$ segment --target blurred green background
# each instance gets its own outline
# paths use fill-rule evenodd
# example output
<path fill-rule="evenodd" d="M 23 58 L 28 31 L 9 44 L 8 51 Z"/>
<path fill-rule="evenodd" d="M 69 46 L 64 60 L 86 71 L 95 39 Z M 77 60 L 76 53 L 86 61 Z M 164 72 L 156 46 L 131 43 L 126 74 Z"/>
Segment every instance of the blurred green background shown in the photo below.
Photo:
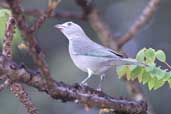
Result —
<path fill-rule="evenodd" d="M 56 80 L 60 81 L 64 81 L 65 83 L 72 84 L 79 82 L 87 76 L 87 74 L 79 70 L 72 62 L 68 52 L 68 42 L 62 33 L 54 29 L 54 25 L 58 23 L 62 23 L 68 21 L 73 21 L 81 25 L 89 36 L 95 41 L 99 42 L 99 40 L 94 32 L 88 23 L 84 21 L 78 20 L 59 18 L 54 19 L 50 19 L 38 30 L 36 34 L 38 42 L 46 55 L 46 59 L 48 63 L 51 72 Z M 155 14 L 151 20 L 140 32 L 135 38 L 126 44 L 123 48 L 127 54 L 131 57 L 135 57 L 136 53 L 143 47 L 151 47 L 155 49 L 163 49 L 166 53 L 168 58 L 167 62 L 171 64 L 170 54 L 171 48 L 171 12 L 171 0 L 161 0 L 160 6 Z M 100 10 L 102 18 L 110 28 L 113 34 L 120 36 L 125 33 L 128 29 L 141 13 L 142 9 L 146 6 L 149 0 L 94 0 L 97 7 Z M 29 87 L 25 85 L 25 87 L 31 97 L 33 102 L 37 107 L 41 114 L 46 114 L 50 113 L 54 114 L 58 113 L 63 114 L 98 114 L 98 109 L 94 109 L 94 108 L 89 111 L 85 111 L 83 105 L 72 103 L 61 103 L 61 101 L 54 100 L 44 93 L 40 92 L 33 88 Z M 156 114 L 171 114 L 171 90 L 166 84 L 165 86 L 155 91 L 149 91 L 146 86 L 142 86 L 143 90 L 147 96 Z M 12 95 L 8 89 L 7 89 L 0 93 L 0 114 L 27 114 L 22 104 Z M 130 96 L 126 89 L 126 84 L 121 80 L 117 78 L 116 74 L 115 69 L 111 69 L 106 75 L 107 75 L 103 83 L 103 90 L 110 95 L 117 96 L 125 96 Z M 48 1 L 46 0 L 23 0 L 22 5 L 25 9 L 46 9 Z M 81 11 L 79 7 L 75 4 L 74 0 L 61 0 L 60 4 L 56 10 L 56 12 L 65 10 L 68 11 L 80 13 Z M 17 52 L 14 54 L 15 60 L 19 63 L 23 62 L 31 68 L 36 68 L 33 64 L 30 56 L 26 52 L 15 47 Z M 89 86 L 96 88 L 99 81 L 99 77 L 94 75 L 89 82 Z M 31 20 L 32 18 L 27 19 Z"/>

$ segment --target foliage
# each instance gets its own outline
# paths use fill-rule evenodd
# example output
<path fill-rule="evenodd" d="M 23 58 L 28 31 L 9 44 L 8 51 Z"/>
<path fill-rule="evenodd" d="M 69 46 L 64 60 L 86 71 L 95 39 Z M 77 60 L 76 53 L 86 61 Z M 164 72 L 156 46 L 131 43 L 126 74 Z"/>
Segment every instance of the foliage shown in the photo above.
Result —
<path fill-rule="evenodd" d="M 136 57 L 137 61 L 147 64 L 147 66 L 146 67 L 133 65 L 129 65 L 121 66 L 117 67 L 117 71 L 118 75 L 120 78 L 124 76 L 126 76 L 127 79 L 130 80 L 138 79 L 139 82 L 143 84 L 147 84 L 149 89 L 151 90 L 153 89 L 155 90 L 163 86 L 166 82 L 169 83 L 169 84 L 171 88 L 171 71 L 169 71 L 166 69 L 161 69 L 161 66 L 157 66 L 156 64 L 156 60 L 157 60 L 169 66 L 166 61 L 166 57 L 165 53 L 161 50 L 157 50 L 150 48 L 149 49 L 143 48 L 137 53 Z M 5 31 L 6 25 L 8 19 L 11 14 L 10 10 L 4 9 L 0 9 L 0 43 L 1 43 L 0 47 L 2 47 L 2 44 Z M 13 43 L 13 50 L 15 54 L 15 50 L 18 45 L 21 44 L 21 34 L 18 28 L 16 26 Z"/>
<path fill-rule="evenodd" d="M 161 87 L 166 83 L 168 83 L 170 86 L 171 88 L 171 71 L 168 71 L 168 69 L 161 69 L 161 66 L 157 66 L 156 63 L 158 61 L 159 61 L 165 64 L 170 68 L 166 61 L 166 57 L 165 53 L 161 50 L 157 50 L 150 48 L 149 49 L 143 48 L 137 53 L 136 57 L 137 61 L 142 62 L 148 65 L 144 67 L 143 66 L 139 66 L 131 65 L 121 66 L 117 67 L 117 72 L 119 77 L 127 76 L 125 77 L 129 80 L 131 80 L 138 79 L 139 83 L 146 84 L 147 84 L 149 89 L 151 90 L 153 89 L 155 90 Z"/>
<path fill-rule="evenodd" d="M 11 16 L 11 11 L 7 9 L 0 9 L 0 26 L 1 24 L 0 29 L 0 48 L 2 48 L 2 44 L 5 31 L 6 27 L 6 24 L 8 20 L 9 16 Z M 13 52 L 15 53 L 16 50 L 15 50 L 18 45 L 19 44 L 20 44 L 22 40 L 21 39 L 21 34 L 18 28 L 16 28 L 15 31 L 13 43 Z"/>

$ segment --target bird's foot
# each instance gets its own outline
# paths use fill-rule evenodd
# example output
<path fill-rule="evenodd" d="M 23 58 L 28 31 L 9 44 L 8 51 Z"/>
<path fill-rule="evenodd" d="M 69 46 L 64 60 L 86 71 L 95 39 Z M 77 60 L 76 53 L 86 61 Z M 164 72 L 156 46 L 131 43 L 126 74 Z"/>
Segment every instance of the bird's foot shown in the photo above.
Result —
<path fill-rule="evenodd" d="M 95 90 L 100 91 L 102 91 L 102 89 L 103 88 L 99 87 Z"/>
<path fill-rule="evenodd" d="M 82 83 L 81 81 L 80 85 L 83 86 L 88 86 L 88 83 L 84 82 L 86 83 Z"/>

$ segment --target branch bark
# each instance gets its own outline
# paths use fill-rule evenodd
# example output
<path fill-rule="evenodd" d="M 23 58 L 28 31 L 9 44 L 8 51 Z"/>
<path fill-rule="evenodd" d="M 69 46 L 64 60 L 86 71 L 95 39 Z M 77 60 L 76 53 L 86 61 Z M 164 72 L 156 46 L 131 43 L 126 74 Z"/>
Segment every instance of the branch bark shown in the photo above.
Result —
<path fill-rule="evenodd" d="M 84 16 L 82 14 L 75 12 L 68 11 L 62 10 L 64 11 L 58 11 L 54 13 L 54 11 L 50 16 L 49 14 L 48 18 L 67 18 L 72 19 L 85 20 Z M 39 17 L 44 16 L 42 15 L 47 14 L 47 11 L 42 10 L 38 9 L 26 9 L 28 10 L 24 9 L 23 10 L 23 14 L 25 15 Z M 4 8 L 9 9 L 9 5 L 8 4 L 4 2 L 0 2 L 0 7 Z"/>
<path fill-rule="evenodd" d="M 29 52 L 31 55 L 35 63 L 36 63 L 40 70 L 41 76 L 43 76 L 44 80 L 46 80 L 49 88 L 49 93 L 51 90 L 51 86 L 53 86 L 52 81 L 53 79 L 48 69 L 48 67 L 44 58 L 45 58 L 45 56 L 43 52 L 39 46 L 37 42 L 35 37 L 31 31 L 25 19 L 24 15 L 21 14 L 23 14 L 23 10 L 20 6 L 20 0 L 6 0 L 9 5 L 9 6 L 12 11 L 12 13 L 16 20 L 19 28 L 20 30 L 23 34 L 25 39 L 24 39 L 28 48 L 29 48 Z"/>
<path fill-rule="evenodd" d="M 95 106 L 101 108 L 111 108 L 118 112 L 123 112 L 131 114 L 146 112 L 147 108 L 147 106 L 145 102 L 135 101 L 123 99 L 119 99 L 111 97 L 102 92 L 97 91 L 90 88 L 86 86 L 81 86 L 77 84 L 76 84 L 72 86 L 66 84 L 62 82 L 58 82 L 54 80 L 53 80 L 52 84 L 55 85 L 50 89 L 54 91 L 50 93 L 49 92 L 46 82 L 38 72 L 33 72 L 33 70 L 26 69 L 26 68 L 24 65 L 20 66 L 13 62 L 3 58 L 3 56 L 0 56 L 0 75 L 8 75 L 8 78 L 14 82 L 18 82 L 23 83 L 38 89 L 39 90 L 43 92 L 45 92 L 49 95 L 54 99 L 59 100 L 59 99 L 63 101 L 64 102 L 70 101 L 80 103 L 87 104 L 91 106 Z"/>
<path fill-rule="evenodd" d="M 126 43 L 133 38 L 134 38 L 137 33 L 145 26 L 147 22 L 149 22 L 152 17 L 155 13 L 155 12 L 159 5 L 160 1 L 161 0 L 150 0 L 150 1 L 143 11 L 142 13 L 138 18 L 128 30 L 128 32 L 119 39 L 118 39 L 117 43 L 119 48 L 120 48 Z"/>
<path fill-rule="evenodd" d="M 34 22 L 30 28 L 30 33 L 33 32 L 34 32 L 40 28 L 42 24 L 44 24 L 45 21 L 51 16 L 53 12 L 56 8 L 57 6 L 60 2 L 60 0 L 57 0 L 52 2 L 52 0 L 49 0 L 48 8 L 47 11 L 46 11 L 40 15 L 40 17 L 35 21 Z"/>
<path fill-rule="evenodd" d="M 114 37 L 104 22 L 100 18 L 98 11 L 90 1 L 86 0 L 76 0 L 77 4 L 83 9 L 83 15 L 75 15 L 68 13 L 62 14 L 58 13 L 51 15 L 52 11 L 46 12 L 37 11 L 38 13 L 29 12 L 25 11 L 28 13 L 41 16 L 33 25 L 30 29 L 26 21 L 24 16 L 22 14 L 25 12 L 20 6 L 20 0 L 6 0 L 11 10 L 17 21 L 19 27 L 25 38 L 26 44 L 29 48 L 29 52 L 30 52 L 35 62 L 40 69 L 40 73 L 31 72 L 23 66 L 19 66 L 11 61 L 4 59 L 4 57 L 0 57 L 0 70 L 2 70 L 2 74 L 8 74 L 8 76 L 12 81 L 25 83 L 49 94 L 52 98 L 56 99 L 60 99 L 63 101 L 71 101 L 78 102 L 103 108 L 111 108 L 119 112 L 125 112 L 130 114 L 137 113 L 146 112 L 148 106 L 142 101 L 145 101 L 145 98 L 139 86 L 134 86 L 138 84 L 135 80 L 135 84 L 129 84 L 131 88 L 130 90 L 133 94 L 133 96 L 138 96 L 138 95 L 142 96 L 140 101 L 133 101 L 129 100 L 117 99 L 111 97 L 101 92 L 96 91 L 88 87 L 84 86 L 77 85 L 71 86 L 65 84 L 61 82 L 56 82 L 52 77 L 49 71 L 46 63 L 44 57 L 44 55 L 39 46 L 33 33 L 45 22 L 47 18 L 52 17 L 57 17 L 55 16 L 74 18 L 88 20 L 88 21 L 92 27 L 97 33 L 103 43 L 107 46 L 113 49 L 118 50 L 136 34 L 142 27 L 146 22 L 143 16 L 139 18 L 125 36 L 119 40 L 124 40 L 122 41 L 114 42 L 113 39 Z M 149 17 L 145 19 L 148 20 L 151 15 L 148 15 L 150 8 L 150 6 L 153 14 L 155 10 L 154 8 L 158 5 L 156 1 L 160 0 L 152 0 L 150 1 L 156 4 L 151 3 L 147 9 L 145 9 L 143 15 Z M 5 68 L 1 67 L 1 64 L 5 65 Z M 152 6 L 155 5 L 155 7 Z"/>
<path fill-rule="evenodd" d="M 16 96 L 25 107 L 27 111 L 31 114 L 39 114 L 34 105 L 31 101 L 29 97 L 28 96 L 28 95 L 24 89 L 21 84 L 17 83 L 11 83 L 11 80 L 7 79 L 4 83 L 0 88 L 2 89 L 9 85 L 10 87 L 11 92 Z M 14 18 L 15 17 L 9 17 L 9 19 L 7 23 L 5 34 L 5 36 L 3 42 L 3 48 L 2 53 L 5 58 L 9 60 L 13 59 L 12 58 L 12 45 L 13 37 L 15 29 L 16 22 Z M 9 76 L 7 75 L 6 75 L 7 77 Z"/>

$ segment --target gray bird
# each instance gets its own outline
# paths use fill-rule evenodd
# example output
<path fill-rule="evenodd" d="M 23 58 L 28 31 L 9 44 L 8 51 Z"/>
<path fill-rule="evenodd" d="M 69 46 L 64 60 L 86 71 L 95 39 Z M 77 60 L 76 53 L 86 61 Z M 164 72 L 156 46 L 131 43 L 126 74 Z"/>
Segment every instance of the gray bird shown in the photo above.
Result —
<path fill-rule="evenodd" d="M 69 52 L 72 59 L 74 63 L 77 67 L 83 71 L 88 73 L 88 75 L 81 83 L 81 84 L 85 84 L 88 79 L 94 74 L 95 75 L 100 75 L 101 77 L 100 83 L 99 84 L 98 89 L 101 90 L 101 84 L 107 70 L 116 65 L 134 65 L 145 66 L 145 64 L 137 61 L 137 60 L 129 58 L 124 58 L 123 56 L 116 52 L 111 49 L 105 47 L 101 45 L 96 43 L 90 39 L 79 25 L 75 23 L 70 21 L 71 22 L 66 22 L 62 24 L 59 24 L 55 25 L 55 28 L 59 29 L 66 37 L 69 41 Z"/>

